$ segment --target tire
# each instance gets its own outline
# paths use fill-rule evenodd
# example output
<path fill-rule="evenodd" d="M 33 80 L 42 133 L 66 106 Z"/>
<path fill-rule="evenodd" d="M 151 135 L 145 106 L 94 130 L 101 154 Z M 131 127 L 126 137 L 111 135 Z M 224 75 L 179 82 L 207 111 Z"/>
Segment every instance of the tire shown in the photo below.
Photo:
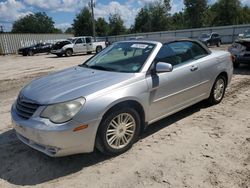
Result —
<path fill-rule="evenodd" d="M 97 46 L 96 49 L 96 53 L 98 53 L 102 51 L 102 47 L 101 46 Z"/>
<path fill-rule="evenodd" d="M 28 54 L 23 52 L 22 55 L 24 56 L 28 56 L 26 55 Z"/>
<path fill-rule="evenodd" d="M 28 52 L 28 56 L 33 56 L 34 54 L 35 53 L 31 50 L 29 51 Z"/>
<path fill-rule="evenodd" d="M 62 57 L 64 55 L 62 54 L 57 54 L 56 53 L 57 57 Z"/>
<path fill-rule="evenodd" d="M 221 42 L 220 40 L 217 44 L 217 47 L 220 47 L 221 46 Z"/>
<path fill-rule="evenodd" d="M 208 99 L 208 101 L 211 105 L 215 105 L 220 103 L 224 97 L 225 92 L 227 83 L 225 76 L 221 75 L 217 77 L 215 81 L 211 91 L 210 96 Z"/>
<path fill-rule="evenodd" d="M 65 53 L 66 57 L 68 57 L 72 56 L 73 52 L 71 49 L 67 49 Z"/>
<path fill-rule="evenodd" d="M 132 108 L 128 107 L 122 107 L 122 108 L 113 110 L 103 119 L 99 127 L 97 134 L 97 139 L 96 146 L 99 151 L 107 155 L 118 155 L 130 149 L 132 146 L 137 140 L 139 136 L 140 130 L 140 117 L 137 111 Z M 122 122 L 122 123 L 119 124 L 119 117 Z"/>
<path fill-rule="evenodd" d="M 92 54 L 92 52 L 90 51 L 88 51 L 87 54 Z"/>

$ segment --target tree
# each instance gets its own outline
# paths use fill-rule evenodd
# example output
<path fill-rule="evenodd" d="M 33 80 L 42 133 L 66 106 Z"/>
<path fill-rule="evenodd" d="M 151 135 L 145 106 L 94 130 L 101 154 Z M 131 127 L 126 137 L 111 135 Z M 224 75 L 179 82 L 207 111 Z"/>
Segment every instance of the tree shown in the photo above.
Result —
<path fill-rule="evenodd" d="M 54 26 L 54 22 L 51 17 L 48 17 L 45 12 L 36 12 L 38 13 L 28 15 L 15 21 L 13 25 L 12 32 L 15 33 L 53 33 L 57 31 Z"/>
<path fill-rule="evenodd" d="M 93 31 L 92 30 L 92 22 L 91 13 L 87 7 L 84 7 L 80 12 L 80 13 L 76 15 L 76 17 L 73 21 L 72 27 L 74 31 L 75 36 L 81 36 L 92 35 Z"/>
<path fill-rule="evenodd" d="M 136 14 L 134 29 L 135 32 L 140 32 L 138 33 L 144 32 L 148 32 L 152 31 L 152 25 L 151 27 L 152 22 L 150 12 L 148 8 L 146 7 L 142 8 L 141 9 L 137 15 Z"/>
<path fill-rule="evenodd" d="M 117 14 L 110 14 L 109 19 L 109 26 L 110 28 L 109 35 L 118 35 L 125 34 L 126 32 L 126 27 L 124 25 L 124 21 L 122 20 L 120 15 L 116 13 Z"/>
<path fill-rule="evenodd" d="M 187 25 L 185 17 L 183 12 L 176 12 L 178 13 L 174 13 L 171 18 L 171 29 L 176 30 L 181 29 L 185 29 Z"/>
<path fill-rule="evenodd" d="M 206 11 L 208 7 L 207 4 L 207 0 L 184 0 L 184 3 L 185 7 L 184 11 L 188 25 L 192 28 L 196 28 L 204 26 L 203 25 L 204 18 L 205 12 Z"/>
<path fill-rule="evenodd" d="M 109 31 L 109 26 L 107 22 L 106 22 L 104 18 L 98 18 L 96 22 L 96 30 L 97 36 L 107 36 Z"/>
<path fill-rule="evenodd" d="M 65 31 L 64 33 L 71 34 L 75 33 L 74 32 L 73 28 L 72 27 L 68 27 Z"/>
<path fill-rule="evenodd" d="M 237 24 L 239 23 L 240 13 L 241 6 L 240 5 L 240 1 L 238 0 L 217 0 L 219 1 L 214 4 L 213 4 L 211 8 L 212 12 L 216 15 L 213 19 L 213 25 L 217 26 L 230 25 Z"/>
<path fill-rule="evenodd" d="M 140 9 L 140 10 L 136 16 L 135 21 L 134 30 L 137 32 L 146 32 L 157 31 L 168 30 L 170 27 L 170 13 L 169 13 L 171 9 L 170 2 L 170 0 L 159 0 L 144 7 Z"/>

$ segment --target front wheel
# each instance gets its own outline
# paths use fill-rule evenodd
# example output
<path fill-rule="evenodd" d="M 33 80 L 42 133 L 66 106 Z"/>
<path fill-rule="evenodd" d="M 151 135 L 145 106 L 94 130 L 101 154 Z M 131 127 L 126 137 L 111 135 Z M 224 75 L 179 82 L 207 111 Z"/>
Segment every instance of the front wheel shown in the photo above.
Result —
<path fill-rule="evenodd" d="M 97 46 L 96 51 L 96 53 L 98 53 L 102 51 L 102 47 L 101 46 Z"/>
<path fill-rule="evenodd" d="M 211 91 L 209 99 L 208 98 L 209 103 L 213 105 L 218 104 L 221 102 L 224 96 L 226 88 L 226 79 L 222 74 L 220 77 L 219 75 L 216 79 Z"/>
<path fill-rule="evenodd" d="M 68 57 L 72 56 L 73 52 L 71 49 L 67 49 L 65 53 L 66 57 Z"/>
<path fill-rule="evenodd" d="M 137 111 L 133 109 L 128 107 L 124 107 L 124 108 L 117 109 L 108 114 L 108 116 L 104 119 L 100 125 L 97 135 L 98 139 L 97 137 L 99 147 L 97 147 L 100 151 L 106 154 L 111 155 L 117 155 L 122 153 L 126 151 L 131 148 L 133 144 L 138 138 L 140 130 L 140 119 L 139 115 Z"/>

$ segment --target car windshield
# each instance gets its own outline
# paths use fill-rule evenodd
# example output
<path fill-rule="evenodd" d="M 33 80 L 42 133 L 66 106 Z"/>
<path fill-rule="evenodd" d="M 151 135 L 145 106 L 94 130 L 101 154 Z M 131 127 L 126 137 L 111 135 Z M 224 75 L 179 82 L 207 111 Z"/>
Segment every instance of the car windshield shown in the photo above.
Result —
<path fill-rule="evenodd" d="M 72 43 L 76 43 L 74 42 L 78 39 L 76 38 L 68 38 L 67 40 L 68 40 Z"/>
<path fill-rule="evenodd" d="M 108 47 L 98 54 L 90 59 L 88 61 L 81 65 L 81 66 L 89 68 L 107 71 L 122 72 L 132 73 L 139 72 L 142 67 L 149 56 L 153 50 L 155 46 L 155 44 L 139 42 L 120 42 L 112 45 Z"/>
<path fill-rule="evenodd" d="M 201 38 L 209 38 L 211 36 L 207 34 L 203 34 L 202 33 Z"/>

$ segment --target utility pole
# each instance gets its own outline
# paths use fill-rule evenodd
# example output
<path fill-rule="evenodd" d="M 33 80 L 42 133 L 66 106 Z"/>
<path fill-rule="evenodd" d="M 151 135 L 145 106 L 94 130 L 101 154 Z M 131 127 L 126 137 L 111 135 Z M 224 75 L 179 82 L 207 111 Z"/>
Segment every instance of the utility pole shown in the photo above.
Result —
<path fill-rule="evenodd" d="M 96 37 L 95 26 L 94 11 L 95 3 L 94 4 L 93 0 L 91 0 L 89 3 L 89 7 L 91 8 L 92 20 L 92 27 L 94 40 L 96 41 Z"/>
<path fill-rule="evenodd" d="M 1 24 L 0 29 L 0 33 L 3 33 L 3 26 Z"/>

